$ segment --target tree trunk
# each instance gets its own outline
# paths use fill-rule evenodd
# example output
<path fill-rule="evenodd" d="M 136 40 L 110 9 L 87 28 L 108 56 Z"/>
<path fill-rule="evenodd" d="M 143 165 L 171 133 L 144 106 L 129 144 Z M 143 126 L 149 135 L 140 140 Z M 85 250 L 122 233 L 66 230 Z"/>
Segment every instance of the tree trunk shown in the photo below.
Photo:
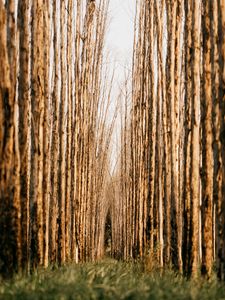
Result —
<path fill-rule="evenodd" d="M 43 265 L 43 190 L 43 150 L 44 108 L 44 68 L 43 70 L 44 62 L 44 35 L 43 12 L 43 0 L 38 0 L 33 2 L 32 9 L 32 30 L 31 47 L 32 51 L 31 56 L 31 114 L 32 112 L 31 121 L 31 175 L 30 194 L 31 216 L 31 265 L 35 268 L 39 265 Z"/>
<path fill-rule="evenodd" d="M 219 0 L 219 16 L 218 20 L 219 48 L 219 64 L 220 68 L 219 72 L 220 80 L 219 89 L 220 111 L 220 135 L 222 166 L 221 165 L 222 171 L 222 197 L 220 205 L 220 228 L 219 232 L 220 244 L 219 250 L 220 272 L 219 276 L 223 280 L 225 280 L 225 237 L 224 239 L 225 231 L 225 216 L 224 218 L 225 212 L 225 150 L 224 152 L 225 146 L 225 88 L 225 38 L 224 34 L 225 30 L 225 0 Z"/>
<path fill-rule="evenodd" d="M 21 218 L 22 240 L 22 268 L 28 271 L 30 238 L 29 239 L 30 221 L 30 157 L 30 146 L 31 106 L 30 83 L 29 65 L 30 61 L 30 33 L 29 24 L 30 20 L 29 16 L 30 4 L 29 0 L 24 1 L 20 0 L 18 3 L 18 23 L 20 47 L 19 56 L 18 102 L 19 108 L 19 130 L 20 152 L 21 161 L 20 178 L 20 184 Z"/>
<path fill-rule="evenodd" d="M 200 129 L 200 52 L 201 46 L 200 41 L 200 37 L 201 23 L 199 17 L 201 14 L 201 10 L 200 1 L 198 0 L 193 3 L 192 43 L 193 58 L 191 67 L 192 69 L 192 99 L 191 134 L 191 217 L 191 270 L 194 277 L 198 276 L 199 260 L 199 218 L 200 196 Z"/>
<path fill-rule="evenodd" d="M 213 140 L 212 133 L 212 93 L 211 70 L 212 66 L 211 61 L 211 37 L 212 13 L 212 6 L 211 1 L 205 0 L 203 2 L 204 11 L 203 26 L 203 84 L 202 107 L 201 120 L 202 126 L 202 174 L 202 273 L 207 275 L 209 277 L 212 271 L 213 255 L 213 226 L 212 222 L 213 218 L 213 153 L 212 144 Z"/>
<path fill-rule="evenodd" d="M 59 44 L 59 29 L 58 25 L 59 19 L 56 12 L 60 9 L 56 1 L 54 1 L 53 10 L 53 20 L 54 34 L 53 38 L 54 56 L 54 75 L 53 79 L 54 81 L 52 101 L 53 122 L 52 125 L 52 135 L 51 154 L 52 158 L 51 167 L 51 190 L 50 208 L 50 212 L 49 229 L 50 227 L 49 236 L 49 255 L 51 263 L 56 263 L 58 250 L 57 251 L 58 239 L 58 226 L 57 222 L 58 218 L 58 206 L 59 184 L 59 179 L 58 175 L 59 169 L 59 107 L 60 103 L 59 84 L 60 76 L 59 65 L 60 61 Z"/>
<path fill-rule="evenodd" d="M 15 12 L 15 5 L 13 0 L 6 3 L 7 11 L 0 0 L 0 72 L 1 76 L 0 87 L 0 170 L 0 230 L 1 234 L 0 251 L 0 271 L 4 276 L 8 276 L 12 275 L 13 271 L 21 271 L 21 229 L 20 218 L 21 214 L 20 203 L 20 183 L 19 179 L 20 167 L 20 162 L 17 125 L 16 80 L 17 73 L 16 64 L 16 25 L 14 16 Z"/>
<path fill-rule="evenodd" d="M 66 79 L 67 81 L 66 75 L 67 71 L 66 60 L 66 49 L 65 28 L 65 24 L 67 24 L 66 11 L 67 7 L 66 6 L 66 1 L 62 0 L 60 4 L 60 41 L 61 51 L 60 55 L 61 77 L 61 92 L 60 96 L 61 96 L 60 102 L 59 137 L 60 142 L 59 151 L 59 191 L 58 198 L 59 206 L 58 241 L 58 260 L 60 265 L 65 263 L 65 211 L 66 189 L 66 140 L 67 142 L 66 133 L 66 113 L 67 115 L 66 106 Z"/>

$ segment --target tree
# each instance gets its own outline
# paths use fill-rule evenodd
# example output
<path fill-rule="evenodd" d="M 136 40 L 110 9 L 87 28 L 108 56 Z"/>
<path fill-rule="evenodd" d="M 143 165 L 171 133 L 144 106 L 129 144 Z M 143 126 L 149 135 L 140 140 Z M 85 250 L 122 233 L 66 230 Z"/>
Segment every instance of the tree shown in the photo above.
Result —
<path fill-rule="evenodd" d="M 212 80 L 211 82 L 212 74 L 212 70 L 211 55 L 212 51 L 211 44 L 211 34 L 213 17 L 212 14 L 212 5 L 210 1 L 203 1 L 204 12 L 203 25 L 203 82 L 202 105 L 201 115 L 202 135 L 202 273 L 210 276 L 212 271 L 213 255 L 213 151 L 212 144 L 213 140 L 212 129 Z"/>
<path fill-rule="evenodd" d="M 18 18 L 19 40 L 20 47 L 19 54 L 19 65 L 18 94 L 19 116 L 19 142 L 21 160 L 20 173 L 20 191 L 21 213 L 21 222 L 22 244 L 22 268 L 28 270 L 29 260 L 29 246 L 30 241 L 29 237 L 30 223 L 30 143 L 31 109 L 30 81 L 29 77 L 30 49 L 29 45 L 30 41 L 29 14 L 29 1 L 19 1 L 18 3 Z"/>
<path fill-rule="evenodd" d="M 6 8 L 0 0 L 0 70 L 1 74 L 0 89 L 0 172 L 0 229 L 1 233 L 0 252 L 0 272 L 5 276 L 10 276 L 15 271 L 17 272 L 21 270 L 21 232 L 20 215 L 21 211 L 20 206 L 20 182 L 19 178 L 20 168 L 20 157 L 19 152 L 17 123 L 16 86 L 16 78 L 17 74 L 16 61 L 17 54 L 16 41 L 15 5 L 14 1 L 6 1 Z"/>
<path fill-rule="evenodd" d="M 32 67 L 31 72 L 31 176 L 30 190 L 31 220 L 31 266 L 36 267 L 39 265 L 43 265 L 43 210 L 43 160 L 44 151 L 43 147 L 44 131 L 44 120 L 45 100 L 44 69 L 44 26 L 43 22 L 44 4 L 42 0 L 33 1 L 31 14 L 32 22 L 31 47 L 31 63 Z"/>

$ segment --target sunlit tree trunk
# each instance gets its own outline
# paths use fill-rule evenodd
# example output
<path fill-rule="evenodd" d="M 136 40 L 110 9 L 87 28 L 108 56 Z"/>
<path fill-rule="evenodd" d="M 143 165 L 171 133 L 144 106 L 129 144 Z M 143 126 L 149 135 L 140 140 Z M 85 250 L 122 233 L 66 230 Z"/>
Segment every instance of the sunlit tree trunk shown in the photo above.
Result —
<path fill-rule="evenodd" d="M 212 67 L 211 60 L 211 27 L 213 19 L 211 1 L 204 0 L 203 3 L 204 10 L 203 27 L 203 83 L 202 106 L 201 119 L 202 117 L 202 161 L 203 159 L 202 168 L 202 238 L 202 273 L 210 276 L 212 271 L 213 253 L 213 179 L 213 153 L 212 144 L 213 140 L 212 133 L 212 92 L 211 71 Z"/>
<path fill-rule="evenodd" d="M 158 112 L 157 110 L 158 119 L 157 124 L 158 128 L 157 133 L 158 139 L 157 137 L 158 143 L 158 159 L 159 157 L 158 165 L 159 163 L 158 170 L 158 179 L 159 183 L 158 200 L 159 209 L 158 207 L 159 229 L 158 227 L 159 233 L 159 242 L 158 240 L 159 248 L 159 263 L 162 268 L 164 263 L 163 254 L 163 249 L 164 245 L 163 232 L 164 210 L 163 204 L 164 190 L 164 183 L 163 152 L 163 147 L 164 129 L 163 127 L 165 119 L 164 118 L 164 114 L 165 92 L 164 88 L 165 84 L 164 80 L 165 80 L 163 63 L 162 46 L 163 40 L 162 36 L 163 32 L 163 24 L 162 20 L 165 7 L 165 3 L 163 0 L 159 7 L 159 3 L 156 3 L 157 27 L 157 32 L 158 36 L 157 41 L 157 48 L 158 56 L 157 54 L 158 62 Z"/>
<path fill-rule="evenodd" d="M 6 276 L 10 276 L 15 271 L 20 271 L 21 267 L 21 230 L 20 217 L 21 213 L 20 204 L 20 182 L 19 178 L 20 170 L 20 160 L 18 140 L 18 129 L 16 94 L 16 84 L 17 68 L 16 64 L 17 58 L 17 50 L 16 45 L 17 39 L 16 32 L 15 9 L 15 5 L 14 1 L 7 1 L 5 6 L 0 0 L 0 71 L 1 75 L 0 86 L 0 170 L 0 230 L 1 234 L 0 251 L 0 273 Z"/>
<path fill-rule="evenodd" d="M 192 96 L 191 94 L 192 102 L 191 129 L 191 259 L 191 270 L 194 277 L 197 276 L 200 261 L 199 260 L 199 218 L 200 196 L 200 60 L 201 44 L 200 39 L 201 25 L 201 21 L 199 17 L 201 14 L 201 2 L 198 0 L 193 2 L 193 6 L 192 11 L 193 11 L 192 36 L 192 48 L 194 52 L 191 66 L 192 70 Z"/>
<path fill-rule="evenodd" d="M 31 47 L 32 51 L 31 56 L 31 113 L 32 113 L 31 120 L 31 181 L 30 190 L 31 212 L 31 266 L 36 267 L 39 265 L 43 265 L 43 187 L 43 150 L 44 108 L 44 65 L 44 41 L 43 6 L 43 0 L 33 1 L 31 14 L 32 20 L 32 30 Z"/>
<path fill-rule="evenodd" d="M 60 55 L 61 75 L 60 105 L 59 126 L 59 189 L 58 193 L 59 213 L 58 236 L 58 258 L 59 264 L 63 264 L 65 261 L 65 212 L 66 190 L 66 145 L 67 141 L 66 132 L 66 116 L 67 112 L 66 107 L 66 81 L 67 79 L 66 74 L 67 70 L 66 61 L 66 47 L 65 28 L 65 24 L 67 24 L 67 16 L 66 18 L 67 11 L 66 0 L 62 0 L 60 3 L 60 43 L 61 51 Z"/>
<path fill-rule="evenodd" d="M 78 253 L 79 223 L 79 184 L 78 177 L 80 165 L 79 162 L 79 151 L 78 151 L 80 143 L 79 136 L 79 125 L 80 127 L 79 121 L 80 99 L 80 86 L 79 82 L 80 78 L 80 50 L 81 40 L 80 36 L 81 24 L 81 19 L 80 10 L 81 4 L 80 0 L 78 0 L 76 6 L 76 21 L 75 44 L 75 65 L 74 69 L 75 83 L 75 96 L 73 129 L 72 135 L 73 145 L 73 174 L 74 181 L 72 205 L 72 242 L 71 240 L 72 246 L 72 255 L 77 262 L 78 258 Z"/>
<path fill-rule="evenodd" d="M 45 30 L 44 31 L 44 60 L 45 64 L 44 71 L 44 97 L 45 99 L 43 133 L 44 131 L 43 144 L 44 150 L 43 165 L 43 220 L 44 228 L 43 226 L 44 242 L 43 248 L 44 254 L 44 266 L 47 267 L 49 263 L 49 214 L 50 206 L 51 188 L 50 184 L 51 168 L 51 145 L 52 137 L 51 129 L 52 125 L 51 110 L 51 95 L 50 72 L 50 66 L 51 62 L 50 58 L 51 36 L 50 11 L 50 4 L 48 0 L 45 0 L 43 4 L 44 8 L 43 22 Z"/>
<path fill-rule="evenodd" d="M 181 118 L 182 96 L 181 91 L 181 77 L 182 53 L 181 40 L 183 12 L 183 1 L 177 1 L 176 24 L 175 52 L 175 56 L 174 85 L 175 83 L 174 90 L 175 95 L 174 102 L 174 145 L 175 143 L 174 150 L 174 160 L 175 164 L 173 169 L 175 174 L 176 174 L 174 178 L 175 184 L 175 195 L 174 193 L 175 199 L 176 217 L 177 239 L 177 266 L 180 272 L 182 272 L 182 264 L 183 266 L 182 257 L 182 234 L 183 236 L 182 229 L 182 214 L 183 214 L 181 197 L 179 189 L 180 187 L 179 177 L 181 177 L 180 170 L 180 157 L 181 147 L 180 142 L 181 128 L 180 124 Z"/>
<path fill-rule="evenodd" d="M 49 231 L 49 252 L 50 262 L 54 264 L 57 260 L 58 230 L 57 220 L 58 218 L 58 202 L 59 186 L 58 182 L 59 162 L 59 110 L 60 100 L 59 85 L 60 75 L 59 64 L 60 60 L 59 41 L 59 27 L 58 25 L 59 19 L 56 12 L 60 9 L 56 1 L 54 1 L 53 8 L 53 20 L 54 34 L 53 38 L 54 58 L 53 75 L 54 73 L 53 82 L 52 112 L 53 119 L 52 124 L 52 135 L 51 154 L 52 158 L 51 167 L 51 191 L 50 208 Z"/>
<path fill-rule="evenodd" d="M 67 28 L 67 73 L 67 98 L 68 102 L 67 125 L 67 140 L 66 163 L 66 202 L 65 209 L 66 213 L 65 217 L 66 221 L 65 228 L 65 244 L 66 260 L 69 261 L 71 257 L 71 250 L 70 246 L 71 242 L 71 219 L 72 215 L 71 208 L 71 199 L 72 192 L 71 194 L 72 179 L 71 174 L 72 176 L 72 171 L 71 166 L 72 162 L 71 157 L 72 159 L 72 102 L 73 100 L 72 89 L 72 41 L 73 43 L 72 36 L 72 30 L 73 24 L 72 20 L 73 16 L 73 4 L 71 0 L 68 0 L 68 10 L 69 12 Z"/>
<path fill-rule="evenodd" d="M 151 256 L 154 251 L 154 218 L 153 214 L 155 186 L 155 156 L 156 134 L 156 104 L 157 106 L 155 94 L 154 73 L 153 65 L 154 63 L 154 34 L 155 30 L 154 13 L 154 3 L 152 0 L 150 3 L 150 50 L 149 48 L 150 54 L 150 77 L 150 115 L 149 133 L 150 135 L 149 139 L 150 143 L 149 147 L 150 149 L 150 164 L 149 169 L 150 167 L 149 180 L 149 194 L 150 208 L 149 212 L 150 226 L 150 241 L 149 245 L 150 249 L 149 248 Z"/>

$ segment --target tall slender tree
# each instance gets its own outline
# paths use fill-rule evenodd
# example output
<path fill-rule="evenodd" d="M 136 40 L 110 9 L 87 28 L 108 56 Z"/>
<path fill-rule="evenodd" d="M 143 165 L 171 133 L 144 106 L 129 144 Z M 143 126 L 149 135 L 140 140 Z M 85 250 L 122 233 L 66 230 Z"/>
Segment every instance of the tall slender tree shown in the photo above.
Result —
<path fill-rule="evenodd" d="M 202 225 L 202 244 L 203 248 L 202 265 L 202 272 L 210 276 L 212 271 L 213 253 L 213 153 L 212 144 L 213 140 L 212 131 L 212 86 L 211 75 L 212 71 L 211 54 L 211 28 L 213 19 L 212 10 L 212 5 L 210 1 L 203 1 L 204 12 L 203 27 L 203 82 L 202 109 L 201 113 L 202 123 L 202 190 L 202 216 L 203 220 Z"/>
<path fill-rule="evenodd" d="M 30 18 L 29 14 L 30 10 L 30 0 L 26 1 L 18 1 L 18 19 L 19 41 L 20 48 L 19 51 L 19 68 L 18 91 L 19 119 L 19 141 L 21 162 L 20 175 L 20 190 L 21 212 L 21 231 L 23 239 L 22 240 L 22 266 L 24 269 L 28 269 L 29 259 L 29 246 L 30 240 L 29 236 L 30 224 L 30 137 L 31 115 L 31 106 L 30 83 L 30 75 L 29 71 L 30 61 L 30 30 L 29 26 Z"/>
<path fill-rule="evenodd" d="M 17 70 L 16 63 L 17 54 L 16 39 L 15 5 L 14 1 L 6 1 L 6 8 L 1 0 L 0 5 L 0 54 L 1 65 L 0 98 L 0 120 L 1 124 L 0 137 L 0 210 L 0 229 L 2 236 L 0 246 L 0 272 L 6 276 L 10 276 L 15 271 L 20 271 L 21 267 L 21 232 L 20 215 L 21 211 L 20 206 L 20 183 L 19 179 L 20 167 L 20 157 L 19 152 L 17 122 L 16 83 Z"/>
<path fill-rule="evenodd" d="M 43 20 L 44 6 L 42 0 L 38 0 L 33 2 L 31 10 L 32 25 L 31 44 L 31 89 L 31 175 L 30 194 L 31 216 L 31 265 L 35 267 L 39 265 L 43 265 L 43 191 L 42 187 L 43 183 L 43 154 L 44 122 L 44 77 L 44 25 Z"/>

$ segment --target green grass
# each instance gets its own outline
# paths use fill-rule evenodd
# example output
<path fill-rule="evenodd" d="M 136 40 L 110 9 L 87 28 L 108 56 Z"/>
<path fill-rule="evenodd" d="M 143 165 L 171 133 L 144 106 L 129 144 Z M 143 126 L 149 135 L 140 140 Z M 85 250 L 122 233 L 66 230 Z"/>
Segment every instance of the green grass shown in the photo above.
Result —
<path fill-rule="evenodd" d="M 10 282 L 5 281 L 0 283 L 0 299 L 19 299 L 23 300 L 44 299 L 74 299 L 78 300 L 93 299 L 150 299 L 154 300 L 167 299 L 175 300 L 194 299 L 225 300 L 225 286 L 218 283 L 214 277 L 209 283 L 203 280 L 193 281 L 188 281 L 171 271 L 167 271 L 162 274 L 156 271 L 150 272 L 144 271 L 141 263 L 125 263 L 112 260 L 105 260 L 105 261 L 93 264 L 90 263 L 64 267 L 54 270 L 50 270 L 40 271 L 28 277 L 15 278 Z"/>

